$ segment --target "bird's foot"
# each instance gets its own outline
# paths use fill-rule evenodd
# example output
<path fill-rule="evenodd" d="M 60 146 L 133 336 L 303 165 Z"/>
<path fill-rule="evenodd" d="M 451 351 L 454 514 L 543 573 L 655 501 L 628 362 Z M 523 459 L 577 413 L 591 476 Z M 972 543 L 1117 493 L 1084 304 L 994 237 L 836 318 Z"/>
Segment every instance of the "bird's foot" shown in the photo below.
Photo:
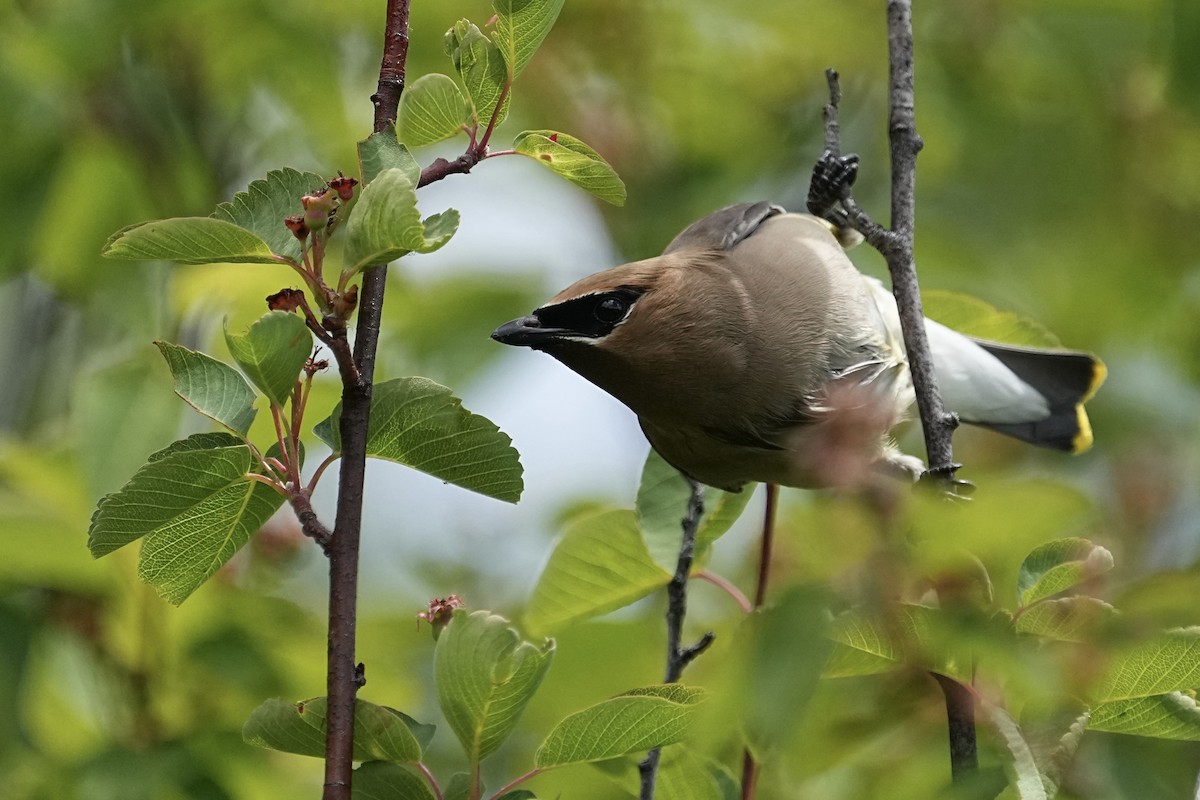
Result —
<path fill-rule="evenodd" d="M 845 213 L 836 207 L 849 196 L 850 190 L 856 179 L 859 165 L 859 156 L 852 154 L 841 156 L 836 156 L 825 150 L 814 166 L 806 204 L 810 213 L 834 223 L 840 227 L 846 225 Z"/>

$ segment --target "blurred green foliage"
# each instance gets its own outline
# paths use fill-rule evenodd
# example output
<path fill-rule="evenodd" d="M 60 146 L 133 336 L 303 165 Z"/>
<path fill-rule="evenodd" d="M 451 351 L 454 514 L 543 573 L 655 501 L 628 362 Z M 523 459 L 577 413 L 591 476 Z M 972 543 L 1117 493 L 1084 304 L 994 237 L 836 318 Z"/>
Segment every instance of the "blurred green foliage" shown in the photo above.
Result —
<path fill-rule="evenodd" d="M 133 552 L 92 563 L 84 535 L 97 497 L 119 487 L 148 454 L 200 424 L 184 414 L 151 340 L 161 338 L 222 356 L 221 321 L 240 331 L 263 312 L 261 298 L 291 280 L 277 267 L 176 267 L 103 263 L 99 249 L 112 231 L 143 219 L 202 214 L 273 167 L 353 172 L 355 142 L 369 132 L 383 4 L 15 0 L 0 6 L 1 178 L 11 200 L 0 255 L 0 707 L 0 770 L 11 798 L 241 798 L 317 795 L 320 763 L 245 746 L 239 729 L 263 699 L 313 697 L 324 687 L 324 621 L 276 590 L 312 556 L 289 518 L 275 518 L 243 554 L 178 610 L 138 582 Z M 924 287 L 958 290 L 1038 320 L 1069 346 L 1094 350 L 1107 360 L 1111 378 L 1091 406 L 1098 446 L 1078 460 L 1032 452 L 984 432 L 961 430 L 955 452 L 980 490 L 969 514 L 930 510 L 910 532 L 922 545 L 900 575 L 886 567 L 897 539 L 881 539 L 873 513 L 847 497 L 786 493 L 774 585 L 821 584 L 850 604 L 893 584 L 970 585 L 975 556 L 989 571 L 1000 605 L 1010 607 L 1022 558 L 1045 539 L 1082 535 L 1114 552 L 1117 567 L 1092 589 L 1122 610 L 1122 639 L 1200 621 L 1200 240 L 1200 3 L 1184 0 L 972 0 L 916 8 L 917 122 L 927 146 L 919 161 L 917 254 Z M 576 132 L 614 165 L 629 190 L 625 209 L 600 209 L 624 258 L 649 257 L 692 219 L 730 201 L 768 197 L 799 209 L 819 143 L 826 65 L 842 72 L 844 144 L 864 157 L 858 200 L 886 219 L 886 42 L 881 2 L 572 0 L 523 76 L 502 134 L 533 127 Z M 820 681 L 785 748 L 763 770 L 763 797 L 926 798 L 948 791 L 944 724 L 937 690 L 922 672 Z M 487 366 L 486 333 L 539 300 L 536 274 L 487 272 L 477 263 L 465 274 L 420 283 L 398 273 L 390 283 L 381 375 L 421 374 L 459 388 Z M 651 600 L 615 618 L 570 626 L 558 634 L 557 660 L 486 780 L 496 787 L 528 768 L 538 742 L 566 713 L 659 678 L 662 667 L 661 605 Z M 1187 797 L 1200 764 L 1197 744 L 1086 734 L 1063 796 L 1103 800 Z M 430 682 L 434 644 L 412 624 L 415 609 L 366 605 L 359 649 L 370 679 L 362 697 L 441 724 Z M 1093 680 L 1104 653 L 1072 660 L 1053 650 L 991 651 L 967 619 L 955 641 L 976 644 L 1005 680 L 980 689 L 1044 711 Z M 441 36 L 459 17 L 488 18 L 486 2 L 416 2 L 413 9 L 409 75 L 448 70 Z M 708 682 L 735 653 L 739 613 L 710 586 L 694 586 L 690 630 L 714 629 L 717 644 L 689 669 L 688 681 Z M 580 800 L 619 796 L 607 773 L 581 765 L 533 779 L 530 789 Z M 748 591 L 753 579 L 753 547 L 720 541 L 712 565 Z M 984 727 L 981 780 L 969 796 L 994 796 L 1001 785 L 1002 743 Z M 470 555 L 442 568 L 479 607 L 489 602 Z M 428 760 L 443 775 L 462 760 L 444 724 Z M 853 257 L 878 274 L 882 262 L 862 248 Z M 329 382 L 311 400 L 332 408 L 335 391 Z M 451 177 L 454 190 L 471 193 L 471 177 Z"/>

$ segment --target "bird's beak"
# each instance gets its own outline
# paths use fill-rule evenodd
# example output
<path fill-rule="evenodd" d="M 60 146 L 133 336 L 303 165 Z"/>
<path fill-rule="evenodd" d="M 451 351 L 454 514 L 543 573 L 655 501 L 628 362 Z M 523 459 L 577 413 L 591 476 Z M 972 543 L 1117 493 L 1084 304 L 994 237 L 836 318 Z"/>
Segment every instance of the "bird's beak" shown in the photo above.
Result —
<path fill-rule="evenodd" d="M 514 346 L 534 347 L 568 332 L 563 329 L 543 326 L 537 317 L 532 315 L 513 320 L 502 325 L 491 334 L 491 338 L 501 343 Z"/>

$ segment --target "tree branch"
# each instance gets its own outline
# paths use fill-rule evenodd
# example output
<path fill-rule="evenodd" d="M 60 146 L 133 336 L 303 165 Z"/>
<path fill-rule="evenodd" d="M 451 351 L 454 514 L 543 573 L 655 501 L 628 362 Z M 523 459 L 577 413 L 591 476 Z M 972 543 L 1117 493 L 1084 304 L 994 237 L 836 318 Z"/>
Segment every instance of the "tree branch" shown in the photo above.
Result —
<path fill-rule="evenodd" d="M 352 363 L 357 375 L 341 364 L 343 380 L 342 413 L 339 423 L 342 446 L 338 498 L 334 529 L 328 549 L 330 576 L 327 688 L 328 701 L 324 800 L 349 800 L 351 789 L 355 694 L 365 682 L 363 665 L 356 663 L 357 588 L 366 448 L 375 359 L 386 279 L 386 265 L 375 265 L 364 272 L 361 286 L 356 337 Z M 388 0 L 383 52 L 377 92 L 371 98 L 374 105 L 374 132 L 381 132 L 396 119 L 399 100 L 404 87 L 408 41 L 409 0 Z"/>
<path fill-rule="evenodd" d="M 849 222 L 885 257 L 893 285 L 926 446 L 930 475 L 953 493 L 969 483 L 954 479 L 959 465 L 953 461 L 952 434 L 958 423 L 957 417 L 944 410 L 937 384 L 925 326 L 914 259 L 916 157 L 924 144 L 916 131 L 914 105 L 914 58 L 911 0 L 889 0 L 887 7 L 889 51 L 889 134 L 891 165 L 891 230 L 880 227 L 852 199 L 847 181 L 840 201 Z M 935 675 L 946 699 L 952 773 L 956 781 L 977 769 L 973 698 L 967 688 L 944 676 Z M 826 158 L 839 159 L 837 115 L 840 92 L 836 71 L 828 70 L 830 102 L 825 111 Z"/>
<path fill-rule="evenodd" d="M 673 683 L 678 681 L 687 665 L 709 647 L 714 639 L 713 632 L 707 632 L 694 644 L 687 647 L 682 646 L 682 631 L 687 602 L 687 585 L 693 561 L 696 535 L 703 512 L 704 492 L 702 485 L 688 478 L 691 494 L 688 502 L 687 513 L 681 522 L 682 534 L 676 570 L 668 586 L 667 633 L 667 664 L 664 683 Z M 656 747 L 638 766 L 641 780 L 640 800 L 653 800 L 658 768 L 662 750 Z"/>
<path fill-rule="evenodd" d="M 978 766 L 975 720 L 974 696 L 970 689 L 951 678 L 937 673 L 931 673 L 943 692 L 946 704 L 952 780 L 957 782 L 966 778 L 976 770 Z"/>

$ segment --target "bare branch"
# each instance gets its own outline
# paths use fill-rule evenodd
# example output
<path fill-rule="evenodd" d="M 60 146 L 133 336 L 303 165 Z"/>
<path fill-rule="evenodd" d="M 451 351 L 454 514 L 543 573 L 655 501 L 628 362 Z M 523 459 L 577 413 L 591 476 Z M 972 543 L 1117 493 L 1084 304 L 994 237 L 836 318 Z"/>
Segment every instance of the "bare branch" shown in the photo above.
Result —
<path fill-rule="evenodd" d="M 668 586 L 667 633 L 667 665 L 664 680 L 665 684 L 677 682 L 686 666 L 708 647 L 714 639 L 714 633 L 708 632 L 696 643 L 686 647 L 682 646 L 682 629 L 686 613 L 688 580 L 693 562 L 696 535 L 703 512 L 704 492 L 702 485 L 688 478 L 691 489 L 686 515 L 681 522 L 682 534 L 676 570 Z M 653 800 L 658 768 L 662 750 L 656 748 L 638 765 L 641 781 L 640 800 Z"/>

